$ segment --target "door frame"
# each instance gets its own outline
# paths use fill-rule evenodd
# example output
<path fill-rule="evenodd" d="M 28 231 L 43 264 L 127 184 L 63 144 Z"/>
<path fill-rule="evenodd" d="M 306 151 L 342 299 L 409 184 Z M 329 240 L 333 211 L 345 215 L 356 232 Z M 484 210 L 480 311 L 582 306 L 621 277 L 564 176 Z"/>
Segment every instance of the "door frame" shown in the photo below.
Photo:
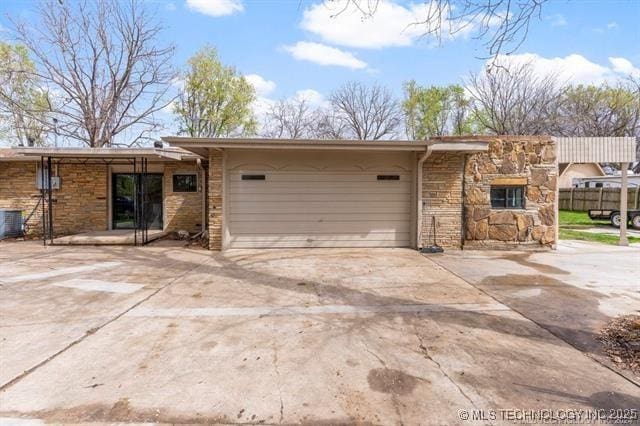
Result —
<path fill-rule="evenodd" d="M 126 228 L 122 227 L 118 228 L 115 225 L 115 205 L 114 207 L 116 185 L 115 184 L 116 175 L 136 175 L 136 180 L 135 185 L 137 188 L 140 173 L 134 173 L 131 171 L 115 171 L 111 170 L 109 176 L 109 228 L 111 230 L 122 230 L 135 229 L 135 226 Z M 161 208 L 160 217 L 162 222 L 160 228 L 148 228 L 151 229 L 155 229 L 164 230 L 165 224 L 165 209 L 164 205 L 165 199 L 165 185 L 164 172 L 150 172 L 145 175 L 154 175 L 160 177 L 161 187 Z"/>

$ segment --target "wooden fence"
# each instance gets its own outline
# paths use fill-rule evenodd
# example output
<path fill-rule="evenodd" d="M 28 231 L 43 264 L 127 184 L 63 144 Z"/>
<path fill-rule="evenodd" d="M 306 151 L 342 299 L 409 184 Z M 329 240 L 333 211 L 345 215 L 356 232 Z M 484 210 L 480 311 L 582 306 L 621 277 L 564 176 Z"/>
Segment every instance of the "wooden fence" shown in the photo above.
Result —
<path fill-rule="evenodd" d="M 590 209 L 620 209 L 620 188 L 567 188 L 559 190 L 559 209 L 563 210 L 586 211 Z M 640 186 L 633 188 L 628 188 L 628 209 L 640 209 Z"/>

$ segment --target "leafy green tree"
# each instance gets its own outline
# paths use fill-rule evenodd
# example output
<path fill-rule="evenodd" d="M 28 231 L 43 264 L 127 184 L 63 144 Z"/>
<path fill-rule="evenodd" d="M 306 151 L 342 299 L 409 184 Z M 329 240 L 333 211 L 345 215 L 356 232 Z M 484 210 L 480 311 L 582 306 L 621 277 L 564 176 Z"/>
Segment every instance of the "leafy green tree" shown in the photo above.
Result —
<path fill-rule="evenodd" d="M 431 136 L 454 135 L 459 135 L 472 133 L 477 130 L 471 111 L 471 100 L 466 96 L 463 88 L 457 84 L 443 87 L 436 86 L 422 87 L 412 80 L 404 84 L 405 97 L 402 105 L 405 116 L 405 123 L 407 136 L 412 139 L 424 139 Z"/>
<path fill-rule="evenodd" d="M 561 104 L 560 116 L 561 120 L 561 134 L 570 136 L 640 136 L 640 88 L 623 82 L 613 85 L 589 86 L 581 85 L 568 87 L 565 91 Z"/>
<path fill-rule="evenodd" d="M 207 46 L 195 54 L 188 62 L 188 68 L 184 76 L 184 87 L 173 107 L 182 133 L 194 137 L 218 137 L 250 135 L 255 133 L 257 125 L 251 107 L 252 102 L 256 99 L 254 87 L 232 67 L 226 66 L 221 63 L 215 49 Z"/>
<path fill-rule="evenodd" d="M 21 146 L 44 145 L 50 110 L 49 99 L 47 94 L 38 84 L 34 77 L 35 64 L 29 57 L 27 49 L 21 45 L 16 45 L 0 42 L 0 128 L 3 136 Z"/>

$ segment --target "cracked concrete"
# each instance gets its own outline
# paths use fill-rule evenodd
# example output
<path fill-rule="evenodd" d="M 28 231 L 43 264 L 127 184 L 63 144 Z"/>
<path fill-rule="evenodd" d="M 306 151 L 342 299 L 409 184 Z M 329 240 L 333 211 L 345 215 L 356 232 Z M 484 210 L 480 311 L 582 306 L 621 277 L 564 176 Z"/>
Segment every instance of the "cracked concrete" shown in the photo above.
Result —
<path fill-rule="evenodd" d="M 0 283 L 0 417 L 62 423 L 87 422 L 192 423 L 459 424 L 458 410 L 513 408 L 631 408 L 639 406 L 638 387 L 508 307 L 512 300 L 501 302 L 413 250 L 393 249 L 369 250 L 346 249 L 229 251 L 222 254 L 158 244 L 145 247 L 52 247 L 45 249 L 34 243 L 0 243 L 0 267 L 8 279 Z M 93 291 L 56 284 L 70 280 L 141 285 L 134 292 Z M 117 266 L 88 269 L 65 269 L 95 265 L 121 261 Z M 28 280 L 19 280 L 23 275 L 44 274 Z M 525 261 L 543 263 L 537 257 Z"/>

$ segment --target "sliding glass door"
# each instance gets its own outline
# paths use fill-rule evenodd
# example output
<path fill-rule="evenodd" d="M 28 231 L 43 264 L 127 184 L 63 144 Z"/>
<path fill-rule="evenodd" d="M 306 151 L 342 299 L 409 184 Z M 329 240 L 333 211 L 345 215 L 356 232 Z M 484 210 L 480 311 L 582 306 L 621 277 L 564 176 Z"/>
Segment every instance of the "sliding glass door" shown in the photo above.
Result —
<path fill-rule="evenodd" d="M 141 182 L 142 178 L 142 174 L 124 173 L 114 173 L 112 177 L 112 225 L 113 229 L 131 229 L 135 228 L 135 205 L 141 206 L 143 202 L 141 192 L 137 190 Z M 163 174 L 146 174 L 147 184 L 146 193 L 146 200 L 144 208 L 147 223 L 149 229 L 163 229 L 163 190 L 162 188 Z"/>

